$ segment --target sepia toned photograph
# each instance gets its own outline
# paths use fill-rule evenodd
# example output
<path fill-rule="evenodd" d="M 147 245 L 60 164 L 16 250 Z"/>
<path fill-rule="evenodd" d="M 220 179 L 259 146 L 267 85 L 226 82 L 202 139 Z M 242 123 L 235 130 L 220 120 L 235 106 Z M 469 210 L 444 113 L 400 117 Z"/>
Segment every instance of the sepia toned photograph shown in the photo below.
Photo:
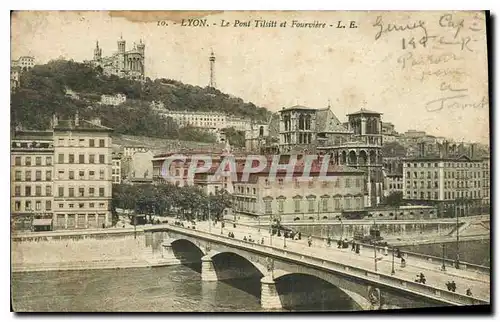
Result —
<path fill-rule="evenodd" d="M 488 11 L 12 11 L 10 17 L 10 300 L 12 312 L 379 312 L 422 312 L 466 307 L 472 311 L 491 311 L 490 89 L 488 52 L 490 48 Z"/>

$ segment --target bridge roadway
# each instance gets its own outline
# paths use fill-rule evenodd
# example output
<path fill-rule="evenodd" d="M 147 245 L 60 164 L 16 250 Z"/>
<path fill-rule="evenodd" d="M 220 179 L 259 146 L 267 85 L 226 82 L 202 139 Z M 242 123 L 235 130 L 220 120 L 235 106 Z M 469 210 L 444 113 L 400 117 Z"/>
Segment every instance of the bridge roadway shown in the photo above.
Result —
<path fill-rule="evenodd" d="M 406 261 L 406 267 L 402 268 L 399 261 L 395 257 L 394 262 L 395 273 L 392 277 L 405 281 L 414 282 L 418 273 L 424 273 L 427 285 L 441 291 L 447 291 L 446 282 L 455 281 L 458 293 L 465 295 L 467 288 L 471 289 L 474 298 L 489 303 L 490 299 L 490 275 L 477 272 L 454 268 L 448 264 L 445 271 L 441 270 L 442 262 L 420 260 L 412 258 Z M 324 242 L 318 242 L 318 239 L 314 240 L 311 248 L 307 244 L 307 237 L 303 235 L 301 240 L 284 239 L 275 235 L 271 238 L 272 246 L 283 249 L 286 242 L 286 249 L 299 253 L 354 266 L 375 273 L 375 264 L 373 247 L 369 250 L 362 248 L 359 255 L 348 249 L 339 249 L 333 241 L 330 247 Z M 270 245 L 270 238 L 268 230 L 261 228 L 259 233 L 258 228 L 239 224 L 234 229 L 232 224 L 226 224 L 222 231 L 224 238 L 230 232 L 234 233 L 236 239 L 243 240 L 243 236 L 250 237 L 260 244 L 263 237 L 265 245 Z M 381 248 L 377 253 L 377 273 L 391 276 L 392 265 L 392 256 L 391 251 L 386 257 Z M 221 236 L 220 222 L 215 227 L 212 222 L 210 229 L 208 222 L 198 222 L 195 229 Z"/>

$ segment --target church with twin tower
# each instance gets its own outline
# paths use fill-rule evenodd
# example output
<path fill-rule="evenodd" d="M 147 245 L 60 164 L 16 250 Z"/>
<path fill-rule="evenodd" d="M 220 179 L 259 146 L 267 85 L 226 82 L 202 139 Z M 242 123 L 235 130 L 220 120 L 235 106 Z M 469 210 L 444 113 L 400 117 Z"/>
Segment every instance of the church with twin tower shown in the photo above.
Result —
<path fill-rule="evenodd" d="M 94 50 L 93 60 L 89 62 L 94 66 L 100 66 L 103 70 L 104 74 L 109 75 L 116 75 L 120 77 L 124 77 L 134 79 L 143 79 L 145 76 L 145 44 L 140 40 L 138 44 L 134 43 L 133 48 L 129 50 L 126 50 L 126 42 L 121 36 L 117 43 L 117 51 L 110 56 L 104 57 L 102 55 L 102 50 L 97 40 Z"/>

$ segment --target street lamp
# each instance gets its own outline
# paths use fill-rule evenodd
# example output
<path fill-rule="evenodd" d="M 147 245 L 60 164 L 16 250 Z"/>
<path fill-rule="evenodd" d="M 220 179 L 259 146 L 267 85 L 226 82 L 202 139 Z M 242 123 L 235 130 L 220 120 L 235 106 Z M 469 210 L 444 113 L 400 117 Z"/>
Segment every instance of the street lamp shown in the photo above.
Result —
<path fill-rule="evenodd" d="M 283 233 L 284 245 L 283 247 L 286 248 L 286 240 L 285 233 Z"/>
<path fill-rule="evenodd" d="M 211 219 L 210 204 L 210 198 L 208 201 L 208 219 L 209 229 L 209 233 L 211 233 Z"/>
<path fill-rule="evenodd" d="M 445 261 L 445 245 L 443 242 L 442 247 L 442 263 L 441 270 L 444 271 L 446 270 Z"/>
<path fill-rule="evenodd" d="M 377 249 L 376 245 L 374 241 L 371 242 L 373 242 L 374 256 L 374 268 L 376 272 L 377 270 Z M 374 218 L 374 227 L 376 227 L 376 223 Z"/>
<path fill-rule="evenodd" d="M 454 208 L 456 216 L 456 255 L 455 268 L 458 269 L 460 268 L 459 261 L 459 215 L 458 217 L 459 212 L 457 210 L 457 206 L 456 201 L 455 199 Z"/>
<path fill-rule="evenodd" d="M 395 273 L 394 261 L 395 257 L 395 251 L 393 246 L 392 249 L 392 266 L 391 275 L 394 275 Z"/>

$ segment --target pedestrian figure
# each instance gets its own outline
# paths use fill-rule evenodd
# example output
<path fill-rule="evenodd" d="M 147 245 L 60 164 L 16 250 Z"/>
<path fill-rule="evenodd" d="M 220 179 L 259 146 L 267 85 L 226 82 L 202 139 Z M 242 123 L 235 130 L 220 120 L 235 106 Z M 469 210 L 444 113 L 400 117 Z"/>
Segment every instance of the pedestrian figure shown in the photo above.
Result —
<path fill-rule="evenodd" d="M 358 254 L 360 254 L 360 245 L 358 244 L 356 244 L 355 249 L 356 254 L 360 255 Z"/>
<path fill-rule="evenodd" d="M 356 250 L 356 244 L 353 239 L 352 243 L 352 247 L 351 250 L 354 251 Z"/>
<path fill-rule="evenodd" d="M 262 236 L 261 243 L 262 244 L 264 244 L 264 238 Z"/>
<path fill-rule="evenodd" d="M 384 248 L 384 256 L 387 256 L 388 254 L 388 248 L 387 244 Z"/>
<path fill-rule="evenodd" d="M 451 291 L 454 292 L 456 291 L 456 284 L 452 279 L 451 286 Z"/>
<path fill-rule="evenodd" d="M 245 237 L 244 235 L 243 241 L 247 241 L 246 235 Z"/>
<path fill-rule="evenodd" d="M 308 244 L 310 248 L 312 245 L 312 238 L 310 235 L 308 238 Z"/>
<path fill-rule="evenodd" d="M 401 257 L 401 268 L 404 268 L 406 266 L 406 262 L 404 258 Z"/>
<path fill-rule="evenodd" d="M 298 239 L 301 240 L 301 232 L 299 232 L 298 235 Z"/>
<path fill-rule="evenodd" d="M 397 257 L 397 258 L 401 258 L 401 253 L 399 248 L 396 249 Z"/>
<path fill-rule="evenodd" d="M 331 240 L 329 236 L 327 239 L 327 246 L 331 246 Z"/>
<path fill-rule="evenodd" d="M 338 247 L 336 248 L 341 248 L 342 244 L 342 241 L 340 240 L 338 240 L 337 245 Z"/>
<path fill-rule="evenodd" d="M 281 230 L 278 230 L 277 235 L 279 237 L 281 237 Z"/>
<path fill-rule="evenodd" d="M 470 288 L 469 287 L 466 291 L 466 295 L 468 296 L 472 296 L 472 292 Z"/>

